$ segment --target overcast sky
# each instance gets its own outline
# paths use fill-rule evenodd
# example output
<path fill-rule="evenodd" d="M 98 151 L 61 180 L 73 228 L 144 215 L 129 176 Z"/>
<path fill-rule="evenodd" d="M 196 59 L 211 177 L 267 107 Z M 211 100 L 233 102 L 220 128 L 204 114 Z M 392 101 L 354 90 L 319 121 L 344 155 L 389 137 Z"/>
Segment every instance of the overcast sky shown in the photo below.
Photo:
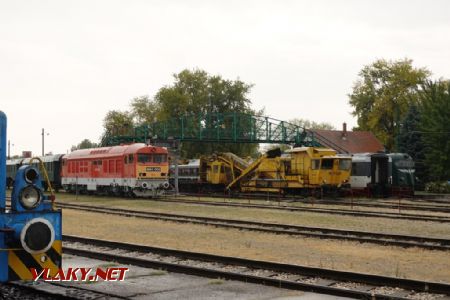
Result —
<path fill-rule="evenodd" d="M 159 88 L 173 82 L 172 75 L 184 69 L 200 68 L 212 74 L 218 74 L 228 79 L 238 79 L 254 84 L 250 97 L 256 110 L 264 107 L 267 115 L 279 119 L 305 118 L 320 122 L 328 122 L 339 128 L 345 120 L 351 128 L 357 122 L 352 116 L 347 96 L 361 68 L 379 58 L 392 59 L 412 58 L 415 66 L 430 68 L 434 78 L 450 78 L 450 1 L 244 1 L 113 1 L 109 0 L 101 1 L 6 1 L 0 0 L 0 107 L 8 116 L 8 137 L 14 145 L 11 149 L 12 154 L 20 154 L 22 150 L 31 150 L 35 154 L 41 154 L 41 127 L 49 132 L 45 142 L 46 152 L 63 153 L 86 137 L 97 142 L 102 132 L 102 121 L 108 110 L 125 110 L 133 97 L 147 94 L 153 96 Z"/>

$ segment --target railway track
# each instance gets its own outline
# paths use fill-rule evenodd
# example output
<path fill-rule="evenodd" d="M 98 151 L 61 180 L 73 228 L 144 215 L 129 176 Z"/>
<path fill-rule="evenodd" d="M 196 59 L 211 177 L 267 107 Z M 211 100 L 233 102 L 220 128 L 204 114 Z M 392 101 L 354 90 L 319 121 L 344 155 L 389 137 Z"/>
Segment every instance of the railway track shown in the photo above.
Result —
<path fill-rule="evenodd" d="M 450 213 L 450 201 L 445 202 L 434 205 L 427 203 L 421 204 L 423 203 L 401 203 L 404 201 L 412 202 L 414 199 L 406 199 L 399 201 L 391 199 L 384 199 L 380 200 L 368 199 L 361 200 L 359 199 L 351 201 L 349 198 L 335 199 L 316 199 L 312 200 L 304 198 L 292 197 L 287 196 L 278 198 L 276 197 L 267 197 L 264 195 L 239 195 L 231 197 L 217 194 L 197 194 L 183 193 L 183 195 L 201 198 L 215 198 L 232 200 L 233 199 L 246 200 L 267 201 L 267 200 L 275 202 L 291 202 L 307 204 L 340 205 L 339 206 L 365 207 L 380 208 L 402 210 L 424 211 L 446 213 Z"/>
<path fill-rule="evenodd" d="M 58 206 L 64 208 L 131 217 L 159 220 L 183 223 L 188 223 L 213 226 L 218 227 L 262 232 L 274 234 L 281 234 L 303 236 L 316 238 L 355 241 L 359 242 L 404 247 L 414 247 L 431 250 L 441 250 L 446 251 L 450 250 L 450 239 L 433 238 L 405 235 L 367 232 L 362 231 L 344 230 L 283 224 L 240 220 L 236 220 L 216 218 L 194 216 L 175 214 L 148 212 L 99 206 L 59 203 Z"/>
<path fill-rule="evenodd" d="M 415 204 L 410 204 L 420 208 L 422 207 L 427 208 L 425 207 L 436 208 L 450 208 L 450 200 L 444 200 L 440 201 L 436 200 L 413 199 L 403 199 L 400 201 L 413 203 Z M 377 200 L 381 203 L 393 204 L 394 205 L 398 203 L 398 199 L 380 199 L 382 200 Z"/>
<path fill-rule="evenodd" d="M 450 296 L 450 284 L 396 278 L 390 277 L 317 268 L 223 256 L 139 245 L 94 239 L 76 236 L 64 236 L 64 253 L 80 256 L 149 268 L 153 268 L 211 278 L 218 278 L 255 283 L 291 289 L 362 299 L 444 299 Z"/>
<path fill-rule="evenodd" d="M 366 211 L 347 209 L 339 209 L 311 207 L 303 207 L 283 205 L 284 206 L 276 205 L 249 204 L 241 203 L 224 202 L 201 200 L 190 200 L 184 199 L 163 198 L 159 199 L 151 199 L 150 201 L 168 202 L 199 205 L 232 207 L 253 208 L 278 210 L 320 213 L 342 215 L 348 215 L 360 217 L 368 217 L 383 218 L 396 219 L 420 221 L 440 222 L 445 223 L 450 223 L 450 216 L 445 216 L 423 215 L 398 212 L 386 212 Z"/>
<path fill-rule="evenodd" d="M 446 213 L 450 213 L 450 205 L 442 205 L 420 204 L 414 204 L 402 203 L 402 201 L 397 201 L 393 200 L 387 201 L 373 202 L 367 203 L 369 202 L 356 201 L 352 202 L 347 200 L 342 201 L 338 200 L 316 200 L 312 201 L 304 200 L 294 200 L 295 202 L 299 202 L 307 204 L 311 204 L 313 202 L 318 204 L 333 205 L 337 205 L 359 207 L 364 207 L 381 208 L 388 209 L 405 210 L 422 211 L 435 212 Z"/>

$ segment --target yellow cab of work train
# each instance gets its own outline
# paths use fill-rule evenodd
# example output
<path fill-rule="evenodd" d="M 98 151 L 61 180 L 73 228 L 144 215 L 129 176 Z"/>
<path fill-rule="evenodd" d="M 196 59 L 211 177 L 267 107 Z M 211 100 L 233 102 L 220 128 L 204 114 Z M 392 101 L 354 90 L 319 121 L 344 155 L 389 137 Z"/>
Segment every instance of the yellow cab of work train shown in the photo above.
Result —
<path fill-rule="evenodd" d="M 206 176 L 207 176 L 206 179 L 208 183 L 216 185 L 224 185 L 228 184 L 232 180 L 230 172 L 230 168 L 226 163 L 216 160 L 208 163 L 208 165 L 209 169 Z"/>

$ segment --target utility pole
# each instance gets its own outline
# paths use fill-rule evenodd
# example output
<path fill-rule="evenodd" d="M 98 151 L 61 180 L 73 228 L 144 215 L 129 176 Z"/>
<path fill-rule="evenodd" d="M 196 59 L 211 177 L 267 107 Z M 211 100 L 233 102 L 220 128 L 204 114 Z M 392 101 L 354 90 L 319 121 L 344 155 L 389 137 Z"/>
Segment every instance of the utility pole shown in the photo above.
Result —
<path fill-rule="evenodd" d="M 10 159 L 10 146 L 11 148 L 10 140 L 8 140 L 8 153 L 7 158 Z"/>
<path fill-rule="evenodd" d="M 175 189 L 175 193 L 177 197 L 179 194 L 179 178 L 178 171 L 179 173 L 178 163 L 179 157 L 178 150 L 179 149 L 175 150 L 175 183 L 174 181 Z"/>
<path fill-rule="evenodd" d="M 45 131 L 43 127 L 42 129 L 42 134 L 41 132 L 42 138 L 42 156 L 45 156 L 44 146 L 45 144 L 45 136 L 46 134 L 48 137 L 49 133 L 47 133 L 45 134 Z"/>
<path fill-rule="evenodd" d="M 174 182 L 175 193 L 178 197 L 179 193 L 179 173 L 178 175 L 179 170 L 178 166 L 179 156 L 179 142 L 176 140 L 174 140 L 172 144 L 172 152 L 174 155 L 175 164 L 175 168 L 174 173 L 175 173 Z"/>
<path fill-rule="evenodd" d="M 44 156 L 44 128 L 42 128 L 42 156 Z"/>

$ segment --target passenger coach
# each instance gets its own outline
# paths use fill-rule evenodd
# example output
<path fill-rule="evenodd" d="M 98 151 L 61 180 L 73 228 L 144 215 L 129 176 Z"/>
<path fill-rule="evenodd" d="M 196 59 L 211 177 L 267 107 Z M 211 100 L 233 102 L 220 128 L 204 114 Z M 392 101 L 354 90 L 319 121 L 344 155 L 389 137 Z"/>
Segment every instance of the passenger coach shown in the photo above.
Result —
<path fill-rule="evenodd" d="M 351 186 L 354 192 L 360 192 L 372 196 L 381 196 L 385 197 L 393 195 L 407 196 L 408 195 L 414 195 L 415 177 L 415 170 L 413 158 L 405 153 L 361 153 L 352 155 L 352 173 L 350 179 Z"/>
<path fill-rule="evenodd" d="M 140 143 L 135 144 L 98 148 L 77 150 L 63 157 L 61 175 L 63 188 L 71 193 L 77 190 L 82 193 L 93 193 L 147 197 L 152 197 L 156 196 L 169 187 L 168 176 L 169 169 L 167 148 L 157 147 Z"/>

